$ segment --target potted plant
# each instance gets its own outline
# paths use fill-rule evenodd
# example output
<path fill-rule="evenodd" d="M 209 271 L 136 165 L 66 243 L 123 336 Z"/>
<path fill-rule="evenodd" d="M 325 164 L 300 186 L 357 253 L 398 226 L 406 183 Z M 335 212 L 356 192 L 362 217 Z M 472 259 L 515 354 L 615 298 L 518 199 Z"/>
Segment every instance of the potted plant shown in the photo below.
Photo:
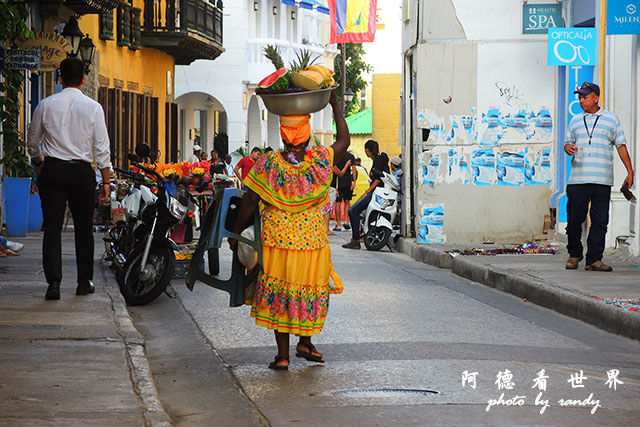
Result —
<path fill-rule="evenodd" d="M 27 231 L 27 221 L 29 209 L 31 182 L 33 171 L 26 153 L 25 141 L 21 138 L 19 125 L 21 106 L 20 97 L 25 77 L 24 71 L 8 69 L 3 67 L 1 71 L 2 79 L 0 86 L 0 93 L 5 95 L 0 97 L 0 119 L 2 123 L 0 130 L 2 138 L 2 156 L 0 163 L 3 167 L 4 174 L 3 194 L 8 235 L 13 236 L 25 236 Z M 11 47 L 12 40 L 20 36 L 32 37 L 32 33 L 25 22 L 29 12 L 25 3 L 6 3 L 2 2 L 0 6 L 0 40 L 4 40 L 3 48 Z"/>

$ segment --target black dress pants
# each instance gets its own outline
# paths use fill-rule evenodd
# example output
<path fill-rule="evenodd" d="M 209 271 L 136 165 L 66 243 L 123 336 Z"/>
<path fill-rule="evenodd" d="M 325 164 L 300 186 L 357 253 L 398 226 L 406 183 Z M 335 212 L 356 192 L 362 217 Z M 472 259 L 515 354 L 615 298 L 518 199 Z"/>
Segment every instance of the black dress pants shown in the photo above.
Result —
<path fill-rule="evenodd" d="M 567 225 L 566 229 L 568 240 L 567 250 L 570 256 L 579 258 L 583 256 L 582 233 L 582 224 L 586 220 L 587 210 L 590 216 L 590 224 L 587 243 L 586 266 L 602 259 L 605 246 L 605 240 L 609 217 L 609 207 L 611 190 L 610 186 L 598 184 L 571 184 L 566 187 L 567 199 Z M 589 203 L 592 204 L 589 210 Z"/>
<path fill-rule="evenodd" d="M 74 161 L 68 162 L 52 158 L 45 158 L 43 168 L 38 180 L 38 185 L 43 215 L 44 236 L 43 243 L 43 264 L 46 282 L 62 281 L 62 267 L 61 234 L 67 201 L 72 214 L 74 228 L 77 275 L 77 283 L 83 284 L 93 279 L 94 242 L 93 237 L 93 215 L 94 209 L 96 180 L 94 171 L 89 163 Z"/>

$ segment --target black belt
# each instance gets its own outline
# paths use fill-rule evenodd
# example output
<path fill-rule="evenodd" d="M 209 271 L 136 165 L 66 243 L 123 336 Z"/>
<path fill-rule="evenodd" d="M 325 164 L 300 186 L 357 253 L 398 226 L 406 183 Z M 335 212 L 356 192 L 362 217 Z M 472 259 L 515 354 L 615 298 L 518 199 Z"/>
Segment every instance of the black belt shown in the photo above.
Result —
<path fill-rule="evenodd" d="M 46 162 L 62 164 L 71 165 L 69 166 L 76 165 L 89 165 L 90 167 L 90 162 L 86 162 L 88 161 L 74 159 L 68 160 L 59 159 L 54 157 L 45 157 L 44 160 Z"/>

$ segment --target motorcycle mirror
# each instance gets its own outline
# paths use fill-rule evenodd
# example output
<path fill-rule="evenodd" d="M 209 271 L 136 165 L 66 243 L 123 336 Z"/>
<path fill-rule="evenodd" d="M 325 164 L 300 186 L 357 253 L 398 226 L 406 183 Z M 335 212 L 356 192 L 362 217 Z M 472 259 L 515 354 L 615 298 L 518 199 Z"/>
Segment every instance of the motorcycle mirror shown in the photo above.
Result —
<path fill-rule="evenodd" d="M 139 162 L 140 160 L 140 159 L 138 155 L 134 153 L 129 153 L 127 156 L 128 160 L 132 161 L 133 162 Z"/>
<path fill-rule="evenodd" d="M 135 149 L 135 153 L 141 158 L 145 158 L 149 157 L 150 151 L 150 146 L 145 142 L 141 142 L 136 145 Z"/>

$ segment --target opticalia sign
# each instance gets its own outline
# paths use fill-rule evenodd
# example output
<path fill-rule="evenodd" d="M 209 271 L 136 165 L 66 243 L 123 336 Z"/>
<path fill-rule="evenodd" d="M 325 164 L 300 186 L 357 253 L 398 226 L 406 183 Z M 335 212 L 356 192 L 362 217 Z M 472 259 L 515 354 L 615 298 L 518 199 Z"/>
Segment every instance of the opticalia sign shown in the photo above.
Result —
<path fill-rule="evenodd" d="M 563 27 L 562 12 L 562 4 L 523 4 L 523 15 L 522 34 L 547 34 L 548 28 L 559 27 Z"/>
<path fill-rule="evenodd" d="M 548 65 L 557 66 L 566 66 L 573 65 L 578 66 L 595 65 L 597 55 L 596 28 L 553 28 L 548 30 Z"/>
<path fill-rule="evenodd" d="M 607 34 L 640 34 L 640 0 L 607 0 Z"/>

